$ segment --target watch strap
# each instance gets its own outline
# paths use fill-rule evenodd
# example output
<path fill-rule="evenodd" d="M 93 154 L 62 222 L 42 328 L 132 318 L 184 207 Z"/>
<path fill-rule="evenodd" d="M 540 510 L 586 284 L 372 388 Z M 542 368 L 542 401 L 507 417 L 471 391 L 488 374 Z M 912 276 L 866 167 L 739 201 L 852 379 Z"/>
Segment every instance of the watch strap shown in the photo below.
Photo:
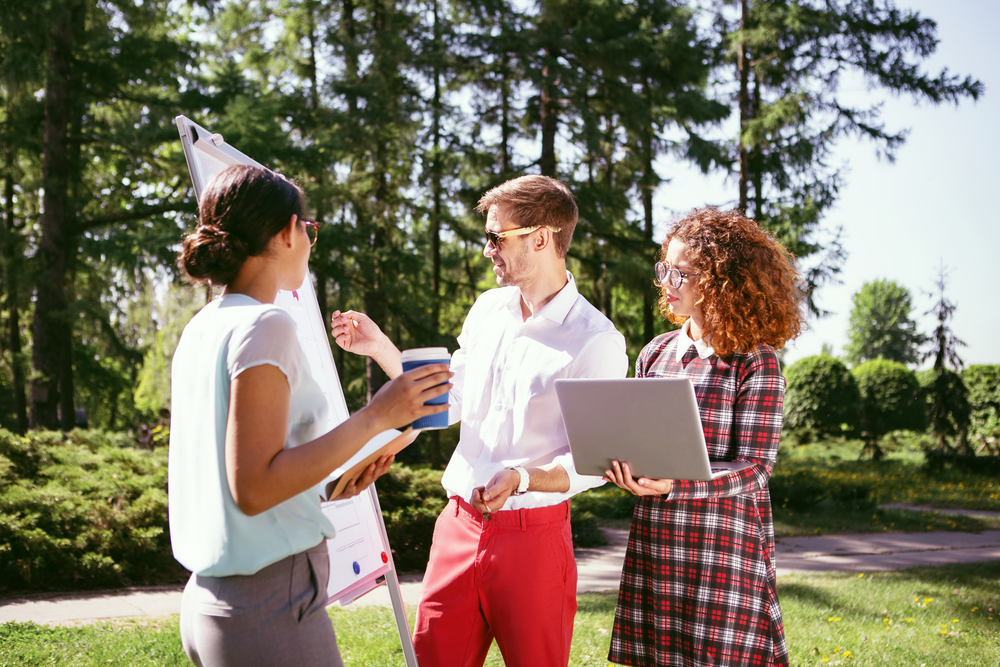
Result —
<path fill-rule="evenodd" d="M 516 466 L 514 467 L 510 467 L 507 469 L 517 472 L 520 477 L 520 481 L 516 489 L 510 495 L 522 495 L 528 491 L 529 483 L 529 476 L 527 471 L 524 467 Z"/>

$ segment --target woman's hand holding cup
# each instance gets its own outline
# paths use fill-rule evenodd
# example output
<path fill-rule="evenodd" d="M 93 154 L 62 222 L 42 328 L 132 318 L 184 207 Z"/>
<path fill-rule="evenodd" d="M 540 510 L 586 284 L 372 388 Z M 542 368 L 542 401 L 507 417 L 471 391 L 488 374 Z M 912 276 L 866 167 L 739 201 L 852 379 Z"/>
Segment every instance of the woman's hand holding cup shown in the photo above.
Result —
<path fill-rule="evenodd" d="M 382 422 L 382 430 L 404 427 L 422 418 L 447 412 L 449 406 L 447 402 L 436 404 L 426 403 L 447 394 L 453 385 L 448 382 L 453 375 L 447 363 L 435 363 L 417 367 L 404 373 L 387 383 L 378 391 L 364 410 L 371 410 Z"/>

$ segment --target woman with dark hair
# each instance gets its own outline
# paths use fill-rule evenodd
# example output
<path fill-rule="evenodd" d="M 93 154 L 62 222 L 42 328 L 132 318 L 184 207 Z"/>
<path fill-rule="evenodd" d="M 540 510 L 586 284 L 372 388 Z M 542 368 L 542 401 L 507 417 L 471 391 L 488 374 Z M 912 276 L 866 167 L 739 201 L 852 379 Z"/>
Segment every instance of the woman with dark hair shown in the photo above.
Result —
<path fill-rule="evenodd" d="M 609 657 L 610 662 L 627 665 L 686 666 L 768 666 L 789 664 L 775 578 L 773 524 L 767 483 L 776 459 L 781 428 L 784 381 L 775 350 L 801 332 L 803 298 L 792 255 L 743 214 L 707 208 L 694 211 L 670 229 L 655 269 L 663 315 L 682 328 L 654 338 L 642 351 L 636 363 L 636 377 L 689 378 L 693 381 L 710 460 L 751 464 L 710 481 L 634 479 L 627 464 L 614 461 L 604 478 L 640 497 L 635 510 L 621 583 Z"/>
<path fill-rule="evenodd" d="M 449 389 L 446 364 L 428 365 L 404 374 L 384 386 L 367 405 L 330 432 L 322 433 L 328 402 L 311 375 L 290 316 L 273 303 L 279 289 L 299 289 L 305 277 L 315 223 L 304 220 L 302 191 L 281 176 L 262 168 L 233 165 L 212 178 L 202 196 L 198 229 L 185 237 L 180 262 L 188 277 L 226 288 L 222 296 L 204 307 L 186 326 L 172 361 L 172 404 L 169 465 L 169 522 L 174 555 L 192 574 L 182 597 L 181 636 L 185 651 L 196 665 L 342 665 L 332 625 L 325 608 L 329 566 L 325 542 L 335 531 L 321 511 L 317 485 L 379 432 L 449 408 L 423 404 Z M 344 495 L 356 494 L 389 468 L 391 457 L 382 457 Z"/>

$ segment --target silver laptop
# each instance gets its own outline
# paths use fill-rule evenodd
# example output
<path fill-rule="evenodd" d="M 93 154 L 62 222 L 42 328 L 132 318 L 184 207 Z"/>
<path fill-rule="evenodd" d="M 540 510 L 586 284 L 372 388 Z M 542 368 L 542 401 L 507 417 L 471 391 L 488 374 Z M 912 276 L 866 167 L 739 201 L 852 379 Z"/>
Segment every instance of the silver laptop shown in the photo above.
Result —
<path fill-rule="evenodd" d="M 555 386 L 576 469 L 579 474 L 601 475 L 610 468 L 613 459 L 628 463 L 634 477 L 681 480 L 708 480 L 752 465 L 744 462 L 710 462 L 692 383 L 689 379 L 634 378 L 630 379 L 557 379 Z"/>

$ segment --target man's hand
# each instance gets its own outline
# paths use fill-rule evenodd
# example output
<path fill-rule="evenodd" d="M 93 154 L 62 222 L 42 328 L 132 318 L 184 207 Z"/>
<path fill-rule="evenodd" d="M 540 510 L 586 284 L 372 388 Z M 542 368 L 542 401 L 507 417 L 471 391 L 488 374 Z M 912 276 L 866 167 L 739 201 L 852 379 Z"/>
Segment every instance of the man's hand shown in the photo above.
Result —
<path fill-rule="evenodd" d="M 613 460 L 611 470 L 606 470 L 604 477 L 606 481 L 611 482 L 637 496 L 665 495 L 669 493 L 672 487 L 672 480 L 655 480 L 647 478 L 633 478 L 628 464 Z"/>
<path fill-rule="evenodd" d="M 352 311 L 338 311 L 333 312 L 331 318 L 331 334 L 343 350 L 364 356 L 370 356 L 378 363 L 392 380 L 402 373 L 401 353 L 381 330 L 376 323 L 363 313 Z"/>
<path fill-rule="evenodd" d="M 338 310 L 333 312 L 331 319 L 331 332 L 338 345 L 346 351 L 365 356 L 375 356 L 379 351 L 382 340 L 385 336 L 376 323 L 363 313 L 352 311 L 342 312 Z"/>
<path fill-rule="evenodd" d="M 512 492 L 516 490 L 520 483 L 520 476 L 516 471 L 505 469 L 496 474 L 485 487 L 478 487 L 473 490 L 471 504 L 479 511 L 485 514 L 500 510 Z"/>

